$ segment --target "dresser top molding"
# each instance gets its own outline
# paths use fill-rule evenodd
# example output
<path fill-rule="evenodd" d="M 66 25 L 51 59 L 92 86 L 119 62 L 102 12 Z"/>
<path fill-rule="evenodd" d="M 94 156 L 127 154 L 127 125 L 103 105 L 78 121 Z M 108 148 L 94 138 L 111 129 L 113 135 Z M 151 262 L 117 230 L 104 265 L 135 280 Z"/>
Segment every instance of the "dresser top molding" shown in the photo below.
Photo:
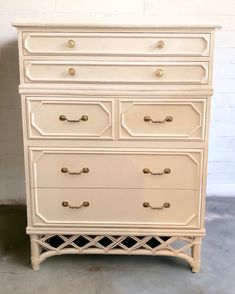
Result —
<path fill-rule="evenodd" d="M 80 23 L 58 22 L 12 22 L 12 26 L 19 28 L 28 28 L 26 29 L 33 28 L 46 29 L 48 28 L 53 29 L 63 28 L 80 29 L 96 29 L 119 30 L 117 29 L 126 30 L 143 30 L 141 29 L 150 30 L 167 30 L 171 31 L 178 30 L 212 30 L 221 29 L 221 26 L 217 24 L 202 24 L 198 25 L 192 24 L 193 25 L 185 24 L 170 25 L 162 24 L 123 24 L 97 23 Z"/>

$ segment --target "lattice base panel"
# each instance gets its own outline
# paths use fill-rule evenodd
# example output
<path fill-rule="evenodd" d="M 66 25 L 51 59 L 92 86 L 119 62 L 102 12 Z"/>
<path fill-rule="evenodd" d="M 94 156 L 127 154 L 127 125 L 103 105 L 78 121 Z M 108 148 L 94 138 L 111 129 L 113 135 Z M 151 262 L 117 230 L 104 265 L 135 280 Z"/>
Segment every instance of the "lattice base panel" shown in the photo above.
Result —
<path fill-rule="evenodd" d="M 48 235 L 30 235 L 31 241 L 31 247 L 32 255 L 31 260 L 33 269 L 35 270 L 39 269 L 40 263 L 50 256 L 65 254 L 115 254 L 138 255 L 162 255 L 179 257 L 185 259 L 191 267 L 193 272 L 198 272 L 200 269 L 200 257 L 201 237 L 194 237 L 172 236 L 167 237 L 159 236 L 144 236 L 122 235 L 117 236 L 111 235 Z"/>

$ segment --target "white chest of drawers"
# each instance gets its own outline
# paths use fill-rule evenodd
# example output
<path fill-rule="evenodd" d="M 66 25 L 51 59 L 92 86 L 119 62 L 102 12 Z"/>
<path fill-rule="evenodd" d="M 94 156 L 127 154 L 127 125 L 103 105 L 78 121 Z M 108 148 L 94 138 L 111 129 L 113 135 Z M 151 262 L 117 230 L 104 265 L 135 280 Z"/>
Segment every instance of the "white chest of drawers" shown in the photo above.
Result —
<path fill-rule="evenodd" d="M 62 24 L 37 24 L 15 23 L 18 30 L 20 73 L 20 91 L 22 103 L 28 217 L 27 232 L 31 237 L 32 267 L 37 270 L 42 260 L 54 255 L 78 253 L 103 254 L 164 255 L 181 257 L 189 263 L 193 272 L 199 271 L 201 238 L 205 235 L 204 224 L 207 153 L 210 103 L 212 92 L 212 71 L 214 34 L 215 26 L 172 27 L 162 26 L 97 26 Z"/>

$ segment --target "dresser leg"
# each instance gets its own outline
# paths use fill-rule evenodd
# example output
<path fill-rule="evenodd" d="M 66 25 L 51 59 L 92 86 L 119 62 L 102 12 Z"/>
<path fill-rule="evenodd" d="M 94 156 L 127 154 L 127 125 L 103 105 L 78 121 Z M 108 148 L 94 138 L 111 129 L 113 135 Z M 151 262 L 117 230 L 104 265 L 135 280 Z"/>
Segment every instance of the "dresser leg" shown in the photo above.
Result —
<path fill-rule="evenodd" d="M 192 255 L 193 259 L 192 268 L 192 272 L 195 273 L 200 271 L 201 255 L 201 239 L 203 238 L 199 237 L 195 237 L 194 240 L 195 243 L 193 247 L 192 248 Z"/>
<path fill-rule="evenodd" d="M 40 251 L 40 246 L 37 241 L 39 240 L 38 235 L 33 235 L 35 234 L 31 235 L 30 234 L 31 251 L 31 263 L 33 270 L 39 270 L 40 266 L 39 267 L 40 261 L 39 262 Z"/>

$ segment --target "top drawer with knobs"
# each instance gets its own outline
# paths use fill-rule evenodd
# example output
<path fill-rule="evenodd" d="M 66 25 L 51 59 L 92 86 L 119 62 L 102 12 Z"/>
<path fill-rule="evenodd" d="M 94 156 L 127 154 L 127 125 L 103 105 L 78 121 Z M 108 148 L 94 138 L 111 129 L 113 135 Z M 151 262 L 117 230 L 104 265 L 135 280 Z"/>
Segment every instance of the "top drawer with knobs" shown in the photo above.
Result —
<path fill-rule="evenodd" d="M 210 34 L 198 33 L 191 34 L 189 33 L 180 34 L 166 33 L 110 33 L 83 33 L 33 32 L 23 32 L 23 55 L 59 55 L 96 56 L 180 56 L 195 56 L 208 57 L 210 50 Z"/>

